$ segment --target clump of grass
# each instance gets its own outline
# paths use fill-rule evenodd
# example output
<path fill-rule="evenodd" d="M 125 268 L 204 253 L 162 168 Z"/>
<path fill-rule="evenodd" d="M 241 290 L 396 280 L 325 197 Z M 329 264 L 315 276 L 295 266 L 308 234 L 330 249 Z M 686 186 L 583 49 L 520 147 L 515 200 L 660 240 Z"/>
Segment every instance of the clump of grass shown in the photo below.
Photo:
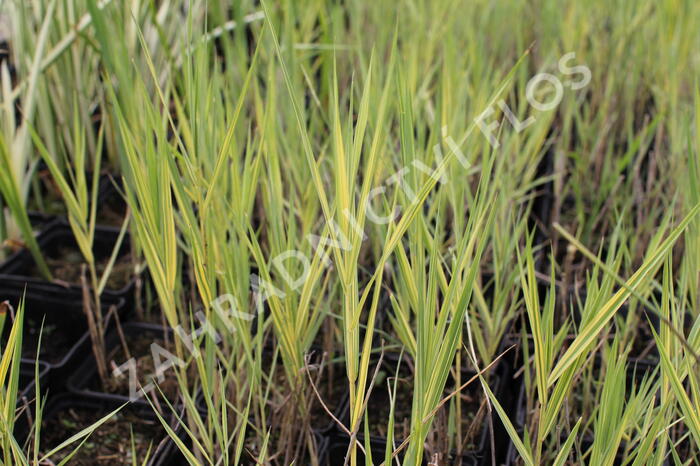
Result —
<path fill-rule="evenodd" d="M 491 419 L 504 424 L 524 464 L 613 463 L 619 456 L 632 465 L 693 460 L 698 442 L 697 338 L 699 97 L 695 85 L 698 5 L 689 1 L 615 6 L 541 0 L 532 5 L 507 2 L 414 2 L 399 11 L 385 2 L 310 3 L 301 8 L 293 2 L 149 1 L 70 0 L 12 4 L 19 25 L 12 49 L 18 78 L 13 88 L 4 64 L 0 189 L 13 221 L 3 214 L 0 234 L 16 241 L 19 232 L 41 264 L 25 210 L 30 192 L 36 198 L 35 162 L 42 158 L 59 187 L 71 225 L 87 263 L 95 307 L 103 286 L 91 256 L 97 173 L 106 163 L 121 173 L 132 216 L 132 237 L 144 255 L 166 324 L 177 329 L 175 370 L 185 411 L 176 413 L 185 437 L 166 427 L 190 464 L 319 462 L 311 417 L 320 404 L 312 383 L 329 362 L 343 369 L 349 400 L 348 425 L 336 426 L 348 439 L 348 465 L 372 449 L 368 410 L 381 383 L 373 366 L 390 349 L 402 348 L 412 395 L 407 439 L 396 440 L 395 401 L 390 405 L 385 454 L 372 462 L 418 464 L 440 448 L 463 453 L 462 397 L 444 388 L 478 382 L 483 393 L 484 429 Z M 591 84 L 574 92 L 569 83 L 557 108 L 537 113 L 524 97 L 530 77 L 539 72 L 557 73 L 560 56 L 572 51 L 591 70 Z M 521 346 L 523 358 L 516 369 L 526 385 L 527 412 L 524 426 L 515 426 L 503 400 L 493 395 L 491 373 L 506 338 Z M 656 358 L 661 368 L 638 381 L 628 378 L 637 357 Z M 308 355 L 321 340 L 339 356 L 317 368 Z M 489 109 L 498 129 L 489 142 L 473 119 Z M 450 406 L 445 432 L 433 420 Z M 479 379 L 462 380 L 464 366 L 477 371 Z M 648 43 L 665 44 L 664 53 L 648 53 Z M 521 131 L 513 128 L 512 119 L 530 123 Z M 394 401 L 399 383 L 388 385 Z M 393 218 L 377 222 L 378 212 Z M 553 203 L 543 207 L 543 192 Z"/>

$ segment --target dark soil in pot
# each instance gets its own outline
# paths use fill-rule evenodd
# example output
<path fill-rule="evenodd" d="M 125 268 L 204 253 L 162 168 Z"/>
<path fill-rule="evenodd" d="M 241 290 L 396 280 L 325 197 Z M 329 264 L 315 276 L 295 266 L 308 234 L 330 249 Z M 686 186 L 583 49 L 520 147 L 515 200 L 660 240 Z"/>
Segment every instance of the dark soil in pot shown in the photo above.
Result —
<path fill-rule="evenodd" d="M 447 420 L 448 409 L 456 409 L 456 401 L 459 396 L 461 408 L 462 432 L 469 433 L 469 443 L 465 445 L 464 451 L 477 449 L 481 442 L 479 438 L 483 432 L 482 428 L 485 424 L 483 411 L 485 396 L 479 380 L 475 379 L 450 399 L 436 415 L 434 423 Z M 397 386 L 395 406 L 395 433 L 398 434 L 397 425 L 407 425 L 406 436 L 409 428 L 413 396 L 413 363 L 404 361 L 401 367 Z M 370 405 L 377 403 L 378 423 L 386 426 L 389 410 L 389 394 L 386 388 L 386 382 L 383 382 L 384 391 L 375 390 L 372 395 L 377 400 L 370 400 Z M 484 375 L 494 393 L 500 395 L 500 379 L 496 372 L 499 366 L 494 366 L 491 370 L 491 374 Z M 458 387 L 456 377 L 452 373 L 448 378 L 443 395 L 443 399 L 453 394 Z M 459 384 L 463 385 L 474 377 L 477 373 L 462 367 Z M 391 367 L 386 375 L 391 377 L 392 391 L 395 375 L 395 363 L 390 354 L 385 360 Z M 384 434 L 379 432 L 370 431 L 371 435 Z M 505 363 L 501 362 L 500 373 Z M 386 414 L 382 423 L 381 414 Z M 381 407 L 386 401 L 386 409 Z M 370 422 L 373 417 L 370 410 Z M 378 381 L 382 377 L 381 372 Z"/>
<path fill-rule="evenodd" d="M 61 221 L 56 221 L 37 237 L 37 241 L 53 275 L 55 283 L 65 286 L 81 287 L 81 279 L 82 267 L 85 262 L 70 227 Z M 132 259 L 130 255 L 129 238 L 128 233 L 123 240 L 116 260 L 107 283 L 106 290 L 116 293 L 122 292 L 130 286 L 133 273 Z M 32 257 L 28 250 L 23 250 L 8 259 L 5 263 L 0 266 L 0 274 L 27 277 L 27 281 L 32 287 L 35 283 L 44 281 Z M 97 270 L 100 277 L 110 259 L 119 234 L 119 229 L 103 227 L 98 227 L 95 232 L 93 250 L 96 260 Z"/>
<path fill-rule="evenodd" d="M 151 381 L 156 370 L 155 362 L 151 348 L 151 344 L 156 344 L 175 355 L 172 333 L 159 325 L 138 323 L 122 323 L 123 341 L 114 325 L 105 339 L 107 365 L 111 369 L 118 367 L 127 362 L 131 356 L 135 359 L 136 379 L 144 388 Z M 100 380 L 94 354 L 89 357 L 68 380 L 68 387 L 71 392 L 81 395 L 87 394 L 92 395 L 101 394 L 123 402 L 128 400 L 130 396 L 130 375 L 128 369 L 124 369 L 121 377 L 110 376 L 104 386 Z M 164 380 L 157 383 L 160 389 L 171 403 L 176 404 L 179 392 L 179 387 L 173 367 L 164 372 Z M 138 404 L 148 404 L 147 400 L 139 400 Z M 162 363 L 167 363 L 165 357 L 161 355 Z M 159 394 L 158 389 L 154 388 L 153 394 Z M 168 409 L 166 404 L 163 409 Z"/>
<path fill-rule="evenodd" d="M 45 256 L 46 261 L 54 280 L 77 286 L 81 286 L 81 272 L 84 261 L 83 257 L 79 249 L 68 246 L 64 246 L 51 251 Z M 114 263 L 109 277 L 107 281 L 106 288 L 111 289 L 121 289 L 128 285 L 131 278 L 133 267 L 130 255 L 125 255 L 119 257 Z M 96 270 L 99 278 L 102 276 L 109 263 L 109 257 L 102 257 L 96 263 Z M 41 279 L 41 275 L 37 267 L 33 265 L 30 271 L 29 275 Z M 89 281 L 89 276 L 85 279 Z"/>
<path fill-rule="evenodd" d="M 154 343 L 164 348 L 169 347 L 163 338 L 154 337 L 150 334 L 143 334 L 141 335 L 125 335 L 126 344 L 131 356 L 135 358 L 136 362 L 136 375 L 139 381 L 146 381 L 154 374 L 156 369 L 149 346 Z M 171 371 L 167 371 L 165 375 L 165 380 L 158 384 L 160 388 L 169 400 L 176 400 L 178 392 L 178 385 L 176 375 Z M 112 376 L 104 389 L 109 393 L 127 396 L 129 395 L 129 381 L 127 377 L 116 378 Z M 117 363 L 128 360 L 122 345 L 118 345 L 111 350 L 107 355 L 107 360 Z"/>
<path fill-rule="evenodd" d="M 80 341 L 80 337 L 77 332 L 69 331 L 68 326 L 64 326 L 59 323 L 51 323 L 44 321 L 43 330 L 41 316 L 38 318 L 26 318 L 23 340 L 23 356 L 28 357 L 36 356 L 37 347 L 39 350 L 39 358 L 51 364 L 58 364 L 71 346 Z M 77 321 L 83 316 L 75 315 L 74 322 L 81 327 L 86 328 L 85 324 L 78 324 Z"/>
<path fill-rule="evenodd" d="M 486 396 L 479 380 L 475 380 L 449 401 L 445 406 L 436 416 L 434 423 L 434 433 L 427 441 L 445 450 L 448 445 L 440 445 L 441 440 L 450 428 L 449 421 L 449 410 L 456 412 L 457 406 L 456 400 L 459 396 L 462 440 L 460 451 L 466 452 L 479 450 L 483 446 L 488 429 Z M 500 381 L 491 376 L 489 384 L 490 389 L 496 393 L 500 393 Z M 448 385 L 444 393 L 445 397 L 455 391 L 457 387 Z M 466 377 L 461 380 L 463 384 L 472 377 Z"/>
<path fill-rule="evenodd" d="M 534 244 L 536 246 L 546 244 L 551 232 L 551 220 L 552 208 L 554 201 L 554 183 L 552 179 L 534 188 L 534 199 L 528 223 L 528 229 L 535 231 Z M 544 154 L 538 165 L 537 174 L 537 179 L 551 177 L 554 173 L 554 155 L 551 150 Z M 549 252 L 549 247 L 537 250 L 536 265 L 538 269 L 544 264 L 546 257 Z"/>
<path fill-rule="evenodd" d="M 52 176 L 50 171 L 42 160 L 37 170 L 37 180 L 33 183 L 28 204 L 31 211 L 37 220 L 42 216 L 49 218 L 66 218 L 66 206 L 65 201 L 58 185 Z M 121 226 L 126 212 L 126 204 L 114 182 L 119 179 L 119 175 L 112 175 L 103 171 L 100 175 L 97 197 L 96 225 Z M 93 173 L 86 171 L 86 180 L 90 190 L 92 189 Z"/>
<path fill-rule="evenodd" d="M 159 452 L 150 462 L 147 466 L 190 466 L 190 463 L 182 453 L 179 448 L 171 438 L 166 438 Z M 176 432 L 178 437 L 187 447 L 190 451 L 194 451 L 191 440 L 182 427 L 177 427 Z"/>
<path fill-rule="evenodd" d="M 152 439 L 162 432 L 162 428 L 158 422 L 153 420 L 145 420 L 132 413 L 118 414 L 98 429 L 71 460 L 72 464 L 79 465 L 110 464 L 132 464 L 131 453 L 131 446 L 128 441 L 133 434 L 134 447 L 137 458 L 144 458 L 151 445 Z M 67 407 L 45 422 L 42 428 L 42 448 L 46 449 L 50 446 L 57 444 L 76 433 L 82 428 L 95 422 L 99 419 L 91 408 Z M 58 455 L 57 460 L 62 458 Z"/>
<path fill-rule="evenodd" d="M 165 430 L 152 412 L 130 406 L 126 406 L 97 429 L 71 459 L 69 464 L 78 466 L 109 465 L 131 465 L 137 459 L 137 464 L 141 464 L 149 454 L 149 448 L 152 462 L 159 454 L 158 447 L 166 435 Z M 89 398 L 76 400 L 65 397 L 60 397 L 49 404 L 42 424 L 40 450 L 46 453 L 68 438 L 99 420 L 118 406 L 102 400 Z M 52 456 L 51 460 L 57 463 L 68 455 L 77 444 Z"/>
<path fill-rule="evenodd" d="M 115 186 L 113 185 L 111 180 L 108 180 L 109 186 L 105 188 L 102 198 L 100 202 L 96 217 L 96 224 L 100 225 L 116 227 L 121 227 L 126 216 L 127 210 L 126 202 Z"/>
<path fill-rule="evenodd" d="M 391 398 L 387 382 L 387 378 L 393 394 L 394 383 L 396 382 L 396 393 L 394 401 L 394 431 L 396 438 L 405 438 L 410 432 L 410 422 L 413 394 L 412 382 L 413 376 L 406 364 L 402 363 L 397 380 L 395 367 L 391 367 L 390 363 L 385 363 L 379 372 L 367 406 L 367 415 L 370 435 L 383 438 L 387 436 L 388 421 L 391 413 Z M 370 371 L 372 376 L 375 367 L 371 367 Z"/>

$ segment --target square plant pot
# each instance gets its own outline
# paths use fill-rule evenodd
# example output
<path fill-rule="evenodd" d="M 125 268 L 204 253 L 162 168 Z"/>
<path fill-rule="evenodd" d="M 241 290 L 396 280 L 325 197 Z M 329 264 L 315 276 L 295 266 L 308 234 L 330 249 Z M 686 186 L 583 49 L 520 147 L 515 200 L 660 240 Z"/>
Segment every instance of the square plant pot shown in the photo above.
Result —
<path fill-rule="evenodd" d="M 90 352 L 90 342 L 86 334 L 88 328 L 86 316 L 83 309 L 82 293 L 75 290 L 57 288 L 50 285 L 38 284 L 25 292 L 25 285 L 21 279 L 4 278 L 0 282 L 0 301 L 7 301 L 16 310 L 23 298 L 25 311 L 22 343 L 23 347 L 22 354 L 25 359 L 33 361 L 37 358 L 51 367 L 48 384 L 53 392 L 64 390 L 65 378 L 74 370 L 85 355 Z M 113 306 L 120 315 L 124 308 L 123 300 L 103 296 L 102 305 L 106 308 Z M 0 344 L 3 344 L 9 333 L 9 325 L 5 325 L 4 335 L 0 335 Z M 38 348 L 40 336 L 42 345 Z"/>
<path fill-rule="evenodd" d="M 131 404 L 150 408 L 149 401 L 142 397 L 132 402 L 130 390 L 135 380 L 141 386 L 146 387 L 155 371 L 155 365 L 151 345 L 155 343 L 161 348 L 174 353 L 172 346 L 175 336 L 172 330 L 159 325 L 146 323 L 125 323 L 120 325 L 130 358 L 127 356 L 122 339 L 115 324 L 110 325 L 105 338 L 106 355 L 108 367 L 108 386 L 102 386 L 94 353 L 90 351 L 67 380 L 68 391 L 78 397 L 101 397 L 119 403 L 131 402 Z M 179 406 L 179 392 L 174 369 L 167 369 L 164 373 L 165 380 L 158 385 L 173 406 Z M 122 375 L 117 377 L 112 374 L 113 368 L 122 366 Z M 153 392 L 160 399 L 162 395 L 154 385 Z M 167 413 L 169 409 L 161 398 L 162 409 Z M 167 357 L 159 353 L 162 363 L 167 362 Z M 137 394 L 141 395 L 139 385 L 134 385 Z M 90 339 L 90 335 L 86 334 L 84 338 Z M 133 365 L 124 365 L 130 361 Z"/>
<path fill-rule="evenodd" d="M 384 432 L 379 431 L 376 426 L 385 425 L 388 420 L 391 402 L 386 385 L 386 377 L 395 378 L 399 354 L 388 353 L 384 358 L 382 372 L 384 372 L 381 383 L 376 383 L 367 406 L 373 462 L 378 452 L 383 461 L 387 440 Z M 459 454 L 453 449 L 448 452 L 441 452 L 444 456 L 441 461 L 451 464 L 473 465 L 490 463 L 492 451 L 488 423 L 484 419 L 481 430 L 474 438 L 474 443 L 468 446 Z M 409 384 L 405 384 L 404 390 L 398 385 L 394 405 L 394 446 L 400 445 L 404 439 L 399 430 L 405 417 L 409 423 L 413 393 Z M 490 381 L 490 387 L 499 400 L 508 395 L 503 389 L 502 379 L 509 366 L 504 361 L 493 369 L 495 371 Z M 495 454 L 497 459 L 504 458 L 508 448 L 508 440 L 504 439 L 495 412 L 492 417 L 494 426 Z M 349 436 L 335 427 L 328 451 L 347 451 L 349 443 Z M 399 383 L 413 377 L 410 361 L 403 361 L 399 373 Z M 347 426 L 350 422 L 349 403 L 346 395 L 341 412 L 337 417 Z M 479 392 L 480 396 L 485 396 L 477 379 L 462 391 L 463 394 Z M 460 375 L 462 385 L 477 373 L 466 369 Z M 447 382 L 445 397 L 449 394 L 455 382 L 451 375 Z M 364 427 L 361 427 L 357 437 L 359 442 L 365 445 Z M 476 414 L 465 404 L 462 409 L 463 415 Z M 373 373 L 377 360 L 370 363 L 370 372 Z M 400 460 L 406 452 L 405 447 L 398 455 Z M 329 464 L 343 464 L 345 454 L 339 462 L 332 462 Z M 405 360 L 409 360 L 410 356 L 404 355 Z"/>
<path fill-rule="evenodd" d="M 45 202 L 39 203 L 33 196 L 33 190 L 30 194 L 28 215 L 33 228 L 39 228 L 55 220 L 62 220 L 66 223 L 66 211 L 65 202 L 62 198 L 62 194 L 45 163 L 41 161 L 37 168 L 37 173 L 40 180 L 39 187 L 40 194 Z M 97 197 L 96 225 L 121 226 L 127 210 L 126 203 L 120 192 L 121 188 L 120 179 L 121 175 L 102 172 L 100 176 Z M 86 178 L 91 188 L 93 173 L 86 172 Z"/>
<path fill-rule="evenodd" d="M 34 260 L 28 249 L 21 250 L 10 256 L 0 267 L 0 283 L 6 280 L 13 279 L 24 282 L 30 292 L 39 285 L 82 292 L 81 279 L 81 271 L 84 260 L 70 226 L 58 219 L 48 225 L 37 237 L 39 247 L 51 270 L 54 280 L 50 282 L 41 277 Z M 102 296 L 112 299 L 123 299 L 128 306 L 133 303 L 135 284 L 128 232 L 127 232 L 117 253 L 117 257 Z M 93 248 L 99 272 L 109 261 L 120 232 L 118 227 L 96 227 Z"/>

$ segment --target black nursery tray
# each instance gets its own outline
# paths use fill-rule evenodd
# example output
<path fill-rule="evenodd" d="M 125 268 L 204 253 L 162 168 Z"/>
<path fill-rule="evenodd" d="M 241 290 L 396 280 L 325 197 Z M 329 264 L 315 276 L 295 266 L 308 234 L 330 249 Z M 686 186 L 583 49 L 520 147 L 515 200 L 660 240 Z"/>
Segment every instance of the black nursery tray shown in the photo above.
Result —
<path fill-rule="evenodd" d="M 24 358 L 31 360 L 36 359 L 40 333 L 41 333 L 41 343 L 38 354 L 40 360 L 50 365 L 51 369 L 50 384 L 53 392 L 62 390 L 64 384 L 65 376 L 73 371 L 84 355 L 90 353 L 90 343 L 87 337 L 87 321 L 83 310 L 82 293 L 74 290 L 58 288 L 45 284 L 37 284 L 25 292 L 25 284 L 23 280 L 4 276 L 0 281 L 0 301 L 7 300 L 16 311 L 23 297 L 25 313 L 22 345 Z M 115 306 L 119 314 L 124 308 L 123 300 L 113 298 L 103 297 L 103 307 Z M 4 345 L 10 326 L 6 325 L 5 332 L 0 338 L 0 345 Z"/>
<path fill-rule="evenodd" d="M 69 463 L 79 466 L 84 465 L 133 465 L 131 458 L 131 431 L 140 446 L 137 450 L 139 465 L 143 461 L 150 444 L 149 466 L 176 464 L 169 461 L 173 453 L 173 444 L 161 423 L 151 409 L 136 405 L 127 405 L 90 435 L 81 448 L 81 457 L 73 457 Z M 63 394 L 52 398 L 42 412 L 41 452 L 46 453 L 72 435 L 89 426 L 123 405 L 115 400 L 97 396 L 76 398 L 73 394 Z M 15 426 L 15 436 L 19 442 L 24 442 L 30 433 L 31 425 L 26 416 L 20 415 Z M 64 451 L 64 455 L 71 452 L 80 442 L 76 442 Z"/>
<path fill-rule="evenodd" d="M 33 230 L 39 232 L 45 229 L 49 225 L 59 219 L 58 215 L 48 214 L 43 212 L 35 211 L 29 211 L 27 212 L 30 223 L 33 228 Z"/>
<path fill-rule="evenodd" d="M 42 254 L 48 262 L 54 276 L 54 282 L 49 282 L 42 278 L 38 272 L 35 262 L 29 250 L 24 249 L 10 256 L 0 267 L 0 283 L 10 278 L 22 280 L 30 292 L 39 285 L 82 292 L 80 281 L 81 267 L 84 261 L 70 226 L 60 219 L 49 224 L 44 231 L 36 237 Z M 127 304 L 133 302 L 135 283 L 133 276 L 133 266 L 130 261 L 130 242 L 128 232 L 122 242 L 110 278 L 102 295 L 114 299 L 119 298 L 124 299 Z M 119 228 L 97 226 L 95 232 L 93 251 L 98 264 L 106 264 L 112 253 L 120 232 Z"/>
<path fill-rule="evenodd" d="M 110 373 L 110 383 L 114 383 L 110 391 L 103 390 L 100 380 L 94 355 L 91 351 L 74 372 L 67 380 L 67 389 L 78 397 L 100 397 L 122 403 L 130 401 L 129 390 L 129 369 L 124 369 L 122 377 L 116 378 Z M 140 376 L 139 383 L 145 386 L 148 382 L 145 377 L 151 375 L 154 369 L 150 345 L 155 342 L 168 351 L 175 352 L 170 345 L 165 344 L 166 340 L 172 344 L 174 335 L 172 330 L 156 324 L 140 323 L 126 323 L 121 326 L 131 356 L 135 358 L 137 367 L 147 369 L 147 373 Z M 116 328 L 113 324 L 105 337 L 106 354 L 110 370 L 127 362 L 123 349 L 122 341 Z M 165 371 L 166 383 L 160 385 L 160 389 L 167 395 L 170 402 L 173 406 L 177 405 L 178 399 L 174 367 Z M 131 403 L 145 408 L 150 406 L 145 397 Z M 156 387 L 153 392 L 160 398 L 160 393 Z M 163 409 L 168 410 L 167 404 L 163 404 Z M 87 333 L 84 338 L 90 338 Z"/>

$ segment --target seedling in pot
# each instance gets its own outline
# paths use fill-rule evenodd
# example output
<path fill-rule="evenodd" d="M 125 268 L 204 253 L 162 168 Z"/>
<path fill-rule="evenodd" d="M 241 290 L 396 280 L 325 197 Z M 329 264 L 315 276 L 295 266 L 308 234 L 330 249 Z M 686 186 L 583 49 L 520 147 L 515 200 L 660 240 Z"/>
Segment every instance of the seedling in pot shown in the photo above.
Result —
<path fill-rule="evenodd" d="M 114 265 L 129 222 L 129 216 L 126 216 L 112 254 L 100 277 L 98 276 L 97 261 L 93 250 L 96 222 L 97 201 L 100 184 L 100 172 L 101 156 L 96 156 L 92 162 L 92 179 L 89 183 L 86 176 L 87 168 L 85 128 L 81 128 L 77 115 L 73 125 L 75 143 L 72 168 L 68 170 L 70 183 L 66 178 L 36 132 L 32 133 L 35 145 L 55 180 L 64 198 L 68 214 L 68 221 L 85 263 L 81 273 L 81 284 L 83 291 L 83 304 L 92 342 L 92 347 L 97 363 L 99 376 L 103 384 L 108 383 L 108 371 L 105 350 L 104 339 L 106 328 L 106 314 L 102 311 L 101 296 Z M 97 143 L 97 154 L 101 154 L 104 132 L 100 131 Z M 112 311 L 116 320 L 119 316 Z"/>

